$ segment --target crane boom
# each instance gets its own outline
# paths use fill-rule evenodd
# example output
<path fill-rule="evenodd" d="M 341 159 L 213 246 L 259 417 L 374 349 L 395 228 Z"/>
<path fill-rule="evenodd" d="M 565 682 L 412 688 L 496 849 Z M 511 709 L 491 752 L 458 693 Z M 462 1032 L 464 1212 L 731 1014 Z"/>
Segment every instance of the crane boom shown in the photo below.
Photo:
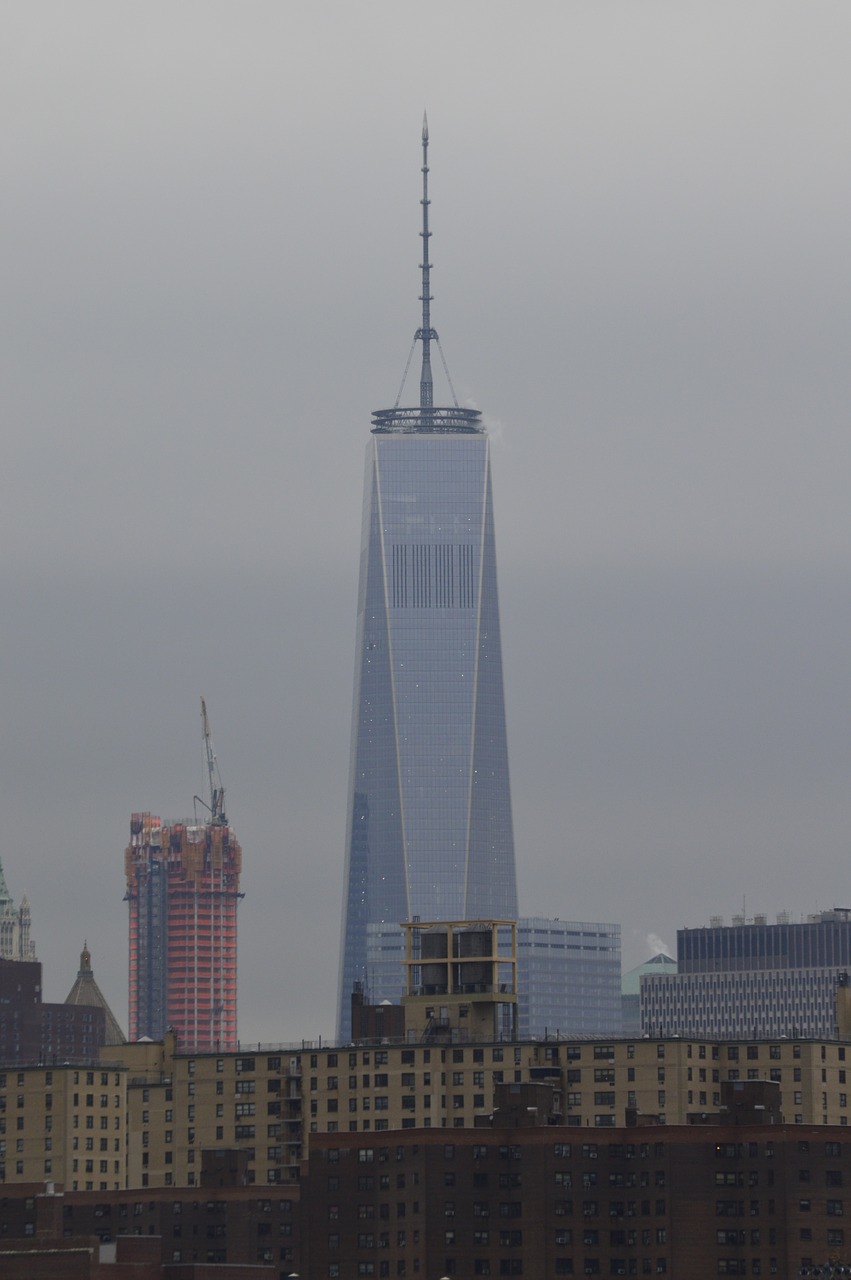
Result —
<path fill-rule="evenodd" d="M 212 822 L 218 824 L 226 824 L 227 820 L 224 809 L 224 790 L 219 773 L 217 761 L 212 746 L 211 734 L 205 699 L 201 696 L 201 707 L 202 729 L 206 766 L 208 775 L 210 796 L 210 802 L 209 806 Z"/>

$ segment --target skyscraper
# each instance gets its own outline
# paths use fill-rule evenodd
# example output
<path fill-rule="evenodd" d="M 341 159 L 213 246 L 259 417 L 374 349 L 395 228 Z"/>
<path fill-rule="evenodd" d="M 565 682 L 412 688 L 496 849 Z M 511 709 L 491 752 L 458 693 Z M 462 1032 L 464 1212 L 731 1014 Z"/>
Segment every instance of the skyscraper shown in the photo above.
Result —
<path fill-rule="evenodd" d="M 224 813 L 224 798 L 211 745 L 205 704 L 201 699 L 204 740 L 210 783 L 210 801 L 207 820 L 166 823 L 147 812 L 131 816 L 131 838 L 125 853 L 126 896 L 129 906 L 129 1039 L 160 1039 L 169 1027 L 176 1030 L 181 1048 L 235 1049 L 237 1040 L 237 907 L 240 897 L 241 849 Z"/>
<path fill-rule="evenodd" d="M 31 924 L 31 911 L 26 893 L 23 897 L 20 907 L 16 909 L 5 879 L 2 864 L 0 864 L 0 958 L 18 961 L 32 961 L 36 959 L 35 945 L 30 936 Z"/>
<path fill-rule="evenodd" d="M 618 923 L 580 922 L 538 917 L 520 917 L 517 930 L 519 1031 L 521 1039 L 551 1035 L 620 1035 L 622 1023 L 621 988 L 621 931 Z"/>
<path fill-rule="evenodd" d="M 430 346 L 440 344 L 430 320 L 428 129 L 423 121 L 422 322 L 413 339 L 423 344 L 419 406 L 376 411 L 367 449 L 347 831 L 346 882 L 339 977 L 339 1036 L 350 1035 L 350 999 L 354 984 L 361 984 L 373 1000 L 398 998 L 402 990 L 402 920 L 516 919 L 517 905 L 498 606 L 489 442 L 477 410 L 434 406 Z"/>

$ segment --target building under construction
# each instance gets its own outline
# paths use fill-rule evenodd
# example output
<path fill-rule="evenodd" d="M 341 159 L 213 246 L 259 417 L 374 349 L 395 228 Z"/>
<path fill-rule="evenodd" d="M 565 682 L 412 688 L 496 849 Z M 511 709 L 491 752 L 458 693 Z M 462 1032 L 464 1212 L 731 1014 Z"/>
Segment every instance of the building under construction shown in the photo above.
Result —
<path fill-rule="evenodd" d="M 131 818 L 131 837 L 125 853 L 126 899 L 129 904 L 129 1039 L 161 1039 L 167 1028 L 174 1028 L 181 1047 L 202 1050 L 235 1048 L 237 1043 L 237 908 L 240 895 L 241 849 L 225 816 L 222 785 L 217 785 L 217 769 L 211 746 L 206 710 L 202 699 L 204 742 L 210 781 L 210 805 L 200 801 L 208 811 L 202 821 L 166 822 L 149 813 L 134 813 Z"/>

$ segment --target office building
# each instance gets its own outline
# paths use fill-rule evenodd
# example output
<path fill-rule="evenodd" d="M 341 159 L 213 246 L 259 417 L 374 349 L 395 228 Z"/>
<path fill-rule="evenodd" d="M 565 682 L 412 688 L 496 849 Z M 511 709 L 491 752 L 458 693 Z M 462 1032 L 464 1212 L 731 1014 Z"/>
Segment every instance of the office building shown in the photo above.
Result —
<path fill-rule="evenodd" d="M 744 916 L 734 916 L 730 925 L 725 925 L 720 917 L 713 917 L 708 927 L 684 928 L 677 933 L 677 953 L 678 969 L 681 974 L 756 970 L 839 968 L 851 970 L 851 909 L 835 908 L 809 915 L 806 920 L 793 921 L 788 912 L 779 913 L 774 924 L 768 923 L 766 915 L 756 915 L 747 921 Z"/>
<path fill-rule="evenodd" d="M 649 1035 L 834 1038 L 838 1033 L 837 1000 L 849 985 L 851 970 L 851 910 L 831 909 L 795 923 L 785 912 L 771 925 L 764 916 L 736 917 L 728 927 L 716 916 L 708 927 L 680 929 L 677 936 L 677 973 L 641 977 L 641 1029 Z"/>
<path fill-rule="evenodd" d="M 202 720 L 210 783 L 210 801 L 207 820 L 164 823 L 149 813 L 132 814 L 130 842 L 125 852 L 126 899 L 129 905 L 129 1036 L 132 1041 L 145 1037 L 160 1041 L 169 1027 L 175 1031 L 182 1046 L 201 1049 L 233 1049 L 237 1042 L 237 908 L 240 897 L 241 849 L 224 813 L 224 796 L 212 751 L 206 708 L 202 699 Z"/>
<path fill-rule="evenodd" d="M 517 929 L 519 1029 L 521 1039 L 544 1036 L 601 1035 L 619 1035 L 621 1031 L 621 949 L 620 926 L 616 924 L 562 921 L 557 919 L 521 917 Z"/>
<path fill-rule="evenodd" d="M 719 1037 L 798 1037 L 831 1039 L 837 1036 L 836 1001 L 837 991 L 848 982 L 848 972 L 822 968 L 812 969 L 735 971 L 654 976 L 641 982 L 641 1023 L 643 1031 L 651 1035 L 693 1035 Z"/>
<path fill-rule="evenodd" d="M 635 967 L 623 975 L 621 989 L 622 1025 L 623 1034 L 631 1036 L 639 1035 L 641 1031 L 640 988 L 641 977 L 677 974 L 677 963 L 675 959 L 663 952 L 658 952 L 648 960 Z"/>
<path fill-rule="evenodd" d="M 430 320 L 427 131 L 423 130 L 422 324 L 416 335 L 423 353 L 419 406 L 376 411 L 367 452 L 348 809 L 344 904 L 339 977 L 339 1036 L 349 1038 L 351 992 L 358 983 L 370 1001 L 397 1000 L 402 992 L 402 921 L 518 918 L 498 608 L 489 440 L 476 410 L 434 406 L 430 348 L 440 345 Z"/>

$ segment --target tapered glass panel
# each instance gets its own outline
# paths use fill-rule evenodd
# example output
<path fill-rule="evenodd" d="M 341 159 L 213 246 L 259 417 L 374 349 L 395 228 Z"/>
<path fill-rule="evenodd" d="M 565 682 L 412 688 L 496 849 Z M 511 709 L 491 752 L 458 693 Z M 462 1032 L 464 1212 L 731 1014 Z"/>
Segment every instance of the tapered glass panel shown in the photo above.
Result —
<path fill-rule="evenodd" d="M 357 638 L 345 898 L 340 973 L 340 1036 L 350 1035 L 350 997 L 354 982 L 361 982 L 369 999 L 399 998 L 402 966 L 395 966 L 396 946 L 386 928 L 417 916 L 423 920 L 516 917 L 517 909 L 499 627 L 488 439 L 484 434 L 400 434 L 374 435 L 368 446 Z"/>

